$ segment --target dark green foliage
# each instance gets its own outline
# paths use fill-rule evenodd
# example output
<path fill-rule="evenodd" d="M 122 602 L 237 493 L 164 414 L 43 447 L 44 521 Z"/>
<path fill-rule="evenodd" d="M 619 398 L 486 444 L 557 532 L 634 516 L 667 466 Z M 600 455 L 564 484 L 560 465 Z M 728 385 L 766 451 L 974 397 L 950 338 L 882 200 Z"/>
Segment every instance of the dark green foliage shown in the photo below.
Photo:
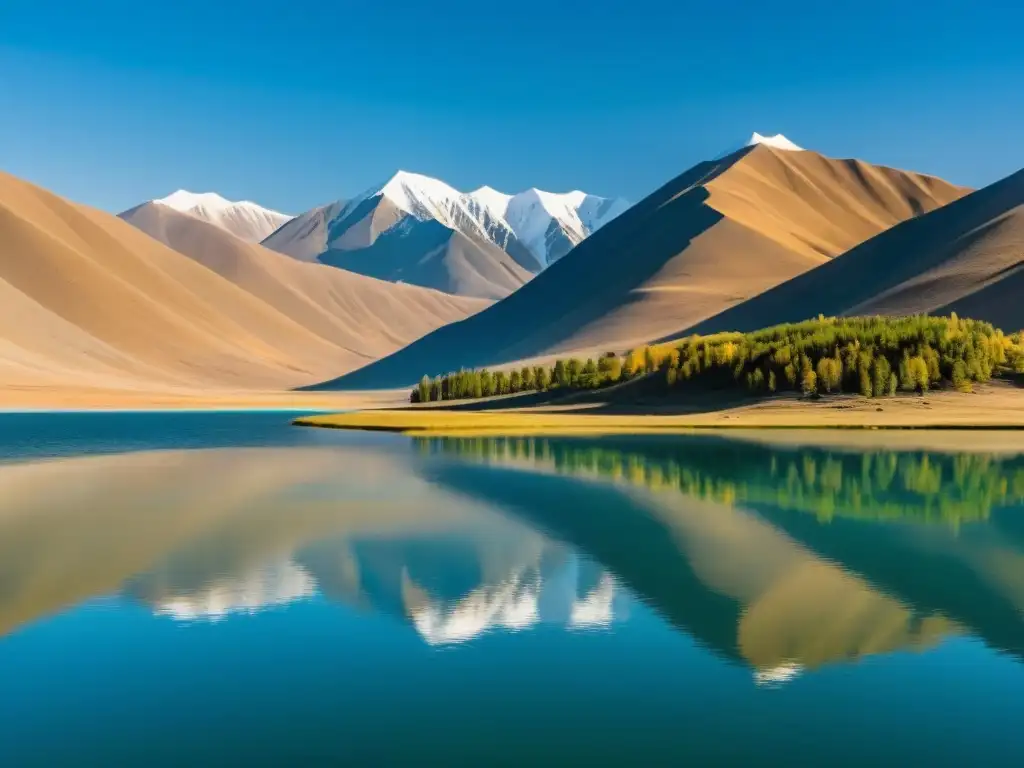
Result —
<path fill-rule="evenodd" d="M 946 385 L 969 391 L 973 383 L 987 381 L 998 368 L 1024 372 L 1024 351 L 1019 333 L 1008 337 L 987 323 L 953 317 L 948 318 L 924 316 L 903 317 L 825 318 L 773 327 L 751 333 L 723 333 L 705 337 L 693 336 L 672 344 L 635 348 L 621 358 L 609 352 L 597 360 L 557 360 L 552 368 L 537 366 L 512 372 L 463 371 L 430 381 L 425 377 L 409 397 L 414 402 L 510 394 L 525 391 L 595 389 L 657 372 L 650 380 L 668 389 L 732 389 L 738 386 L 755 393 L 797 391 L 810 395 L 846 392 L 877 397 L 894 395 L 897 390 L 922 393 Z"/>

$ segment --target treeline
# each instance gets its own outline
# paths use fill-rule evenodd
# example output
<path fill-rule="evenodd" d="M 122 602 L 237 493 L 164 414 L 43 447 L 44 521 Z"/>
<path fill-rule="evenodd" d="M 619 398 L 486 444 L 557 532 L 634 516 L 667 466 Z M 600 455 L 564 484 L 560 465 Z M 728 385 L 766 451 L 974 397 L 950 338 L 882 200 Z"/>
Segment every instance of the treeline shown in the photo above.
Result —
<path fill-rule="evenodd" d="M 465 370 L 432 379 L 424 376 L 411 394 L 411 401 L 417 403 L 487 397 L 533 391 L 544 391 L 555 388 L 570 390 L 595 389 L 634 375 L 625 371 L 622 360 L 613 353 L 609 353 L 597 360 L 591 359 L 584 361 L 577 359 L 559 360 L 552 366 L 535 366 L 509 371 Z"/>
<path fill-rule="evenodd" d="M 431 379 L 425 376 L 411 394 L 412 403 L 486 397 L 552 389 L 579 390 L 596 389 L 643 376 L 660 374 L 660 389 L 700 388 L 727 389 L 739 387 L 754 393 L 796 391 L 813 396 L 844 392 L 876 397 L 895 395 L 898 391 L 923 393 L 944 385 L 968 392 L 974 383 L 988 381 L 995 371 L 1005 368 L 1024 373 L 1024 350 L 1019 333 L 1008 337 L 988 323 L 953 316 L 947 317 L 916 316 L 900 317 L 825 318 L 778 326 L 750 333 L 723 333 L 705 337 L 693 336 L 674 343 L 634 349 L 621 358 L 611 352 L 596 360 L 560 359 L 551 367 L 537 366 L 509 372 L 463 371 Z"/>

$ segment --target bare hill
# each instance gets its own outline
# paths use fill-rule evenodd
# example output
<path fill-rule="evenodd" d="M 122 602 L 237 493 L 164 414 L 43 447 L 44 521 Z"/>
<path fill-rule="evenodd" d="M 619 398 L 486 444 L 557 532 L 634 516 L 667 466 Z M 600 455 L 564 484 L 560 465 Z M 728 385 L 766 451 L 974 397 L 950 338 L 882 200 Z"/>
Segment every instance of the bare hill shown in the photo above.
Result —
<path fill-rule="evenodd" d="M 348 201 L 342 200 L 330 204 L 318 207 L 297 216 L 287 222 L 263 240 L 261 244 L 270 249 L 290 256 L 301 261 L 316 261 L 318 256 L 327 249 L 328 243 L 330 222 L 344 210 Z"/>
<path fill-rule="evenodd" d="M 605 226 L 517 292 L 469 320 L 438 331 L 394 355 L 322 387 L 360 388 L 407 385 L 419 376 L 568 352 L 619 349 L 655 339 L 696 323 L 824 263 L 858 243 L 904 220 L 959 198 L 968 191 L 932 177 L 870 165 L 856 160 L 835 160 L 813 153 L 757 145 L 690 169 Z"/>
<path fill-rule="evenodd" d="M 275 388 L 299 385 L 386 353 L 429 330 L 476 310 L 481 304 L 339 273 L 331 287 L 336 304 L 315 298 L 309 286 L 320 278 L 298 277 L 287 269 L 309 267 L 251 246 L 202 221 L 174 211 L 168 213 L 238 245 L 239 250 L 211 267 L 172 249 L 115 216 L 78 205 L 8 175 L 0 173 L 0 374 L 6 386 L 39 387 L 74 384 L 83 388 L 200 387 Z M 331 321 L 322 315 L 349 306 L 359 324 L 333 334 Z M 277 276 L 290 287 L 283 289 L 307 296 L 276 299 L 267 282 Z M 367 315 L 354 298 L 339 297 L 344 288 L 375 310 Z M 333 328 L 346 325 L 343 314 Z"/>
<path fill-rule="evenodd" d="M 1024 170 L 930 213 L 905 222 L 869 240 L 836 259 L 787 282 L 743 304 L 689 328 L 680 328 L 676 334 L 725 330 L 748 330 L 823 314 L 832 315 L 943 313 L 954 311 L 964 316 L 987 320 L 1010 332 L 1024 327 L 1024 188 Z"/>

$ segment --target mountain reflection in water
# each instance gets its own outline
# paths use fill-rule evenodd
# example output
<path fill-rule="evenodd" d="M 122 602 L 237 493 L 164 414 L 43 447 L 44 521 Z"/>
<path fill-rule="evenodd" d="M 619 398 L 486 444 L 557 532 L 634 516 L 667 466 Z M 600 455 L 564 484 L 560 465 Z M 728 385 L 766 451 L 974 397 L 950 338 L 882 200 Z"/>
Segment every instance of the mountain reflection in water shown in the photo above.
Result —
<path fill-rule="evenodd" d="M 319 594 L 344 604 L 389 614 L 407 623 L 430 645 L 466 642 L 492 629 L 521 630 L 549 620 L 575 629 L 608 626 L 615 616 L 616 588 L 610 573 L 499 511 L 439 490 L 416 474 L 410 453 L 288 448 L 154 452 L 73 458 L 0 466 L 0 634 L 93 597 L 120 594 L 150 607 L 154 613 L 182 621 L 212 621 L 278 607 Z"/>
<path fill-rule="evenodd" d="M 424 457 L 459 458 L 430 464 L 429 475 L 440 486 L 502 506 L 598 560 L 668 620 L 723 656 L 751 665 L 764 682 L 788 679 L 803 668 L 899 649 L 929 646 L 948 635 L 975 634 L 994 647 L 1024 659 L 1024 461 L 1020 456 L 892 451 L 785 449 L 742 440 L 713 437 L 615 437 L 599 438 L 431 438 L 418 441 Z"/>
<path fill-rule="evenodd" d="M 317 598 L 395 618 L 430 645 L 456 645 L 490 633 L 528 630 L 545 624 L 586 631 L 629 620 L 631 599 L 640 599 L 670 623 L 721 657 L 748 668 L 757 684 L 780 685 L 809 669 L 902 649 L 925 649 L 952 635 L 976 635 L 991 646 L 1024 659 L 1024 526 L 1019 505 L 1024 494 L 1024 459 L 972 454 L 794 449 L 703 436 L 564 439 L 418 439 L 411 450 L 308 447 L 157 451 L 0 465 L 0 633 L 5 634 L 94 597 L 117 594 L 177 621 L 215 621 Z"/>

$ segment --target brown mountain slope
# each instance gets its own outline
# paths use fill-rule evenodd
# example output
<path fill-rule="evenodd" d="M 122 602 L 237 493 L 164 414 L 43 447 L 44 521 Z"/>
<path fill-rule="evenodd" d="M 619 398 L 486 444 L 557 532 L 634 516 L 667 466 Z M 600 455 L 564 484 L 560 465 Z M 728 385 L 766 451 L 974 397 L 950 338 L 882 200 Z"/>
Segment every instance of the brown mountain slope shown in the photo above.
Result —
<path fill-rule="evenodd" d="M 711 316 L 821 264 L 859 242 L 919 212 L 931 210 L 965 194 L 967 190 L 927 176 L 873 166 L 854 160 L 835 160 L 810 152 L 789 152 L 760 145 L 693 167 L 614 220 L 517 292 L 469 320 L 435 332 L 398 353 L 322 387 L 362 388 L 407 385 L 424 373 L 434 374 L 465 367 L 492 365 L 556 353 L 623 348 L 658 338 Z"/>
<path fill-rule="evenodd" d="M 451 229 L 435 221 L 416 222 L 407 229 L 399 227 L 374 237 L 372 245 L 354 250 L 330 249 L 319 255 L 318 260 L 322 263 L 391 282 L 427 287 L 454 295 L 494 300 L 506 297 L 531 279 L 533 275 L 499 247 L 481 238 L 475 238 Z M 345 237 L 352 236 L 354 229 L 345 232 Z"/>
<path fill-rule="evenodd" d="M 755 298 L 684 331 L 748 330 L 781 322 L 794 321 L 821 314 L 830 315 L 940 313 L 955 311 L 962 315 L 990 321 L 1011 332 L 1024 326 L 1024 170 L 1020 172 L 926 215 L 907 221 L 873 238 L 836 259 L 775 288 Z"/>
<path fill-rule="evenodd" d="M 247 291 L 320 337 L 341 348 L 343 352 L 333 363 L 350 368 L 381 356 L 381 350 L 395 350 L 428 331 L 488 306 L 486 301 L 455 297 L 444 293 L 408 285 L 396 285 L 321 264 L 300 262 L 256 244 L 248 243 L 213 225 L 164 206 L 148 203 L 121 214 L 121 218 L 181 253 L 192 258 Z"/>
<path fill-rule="evenodd" d="M 137 387 L 158 384 L 162 386 L 222 386 L 250 388 L 294 386 L 366 359 L 313 332 L 275 306 L 202 265 L 160 243 L 117 217 L 75 204 L 9 175 L 0 174 L 0 349 L 0 375 L 8 386 Z M 457 319 L 472 310 L 454 301 L 445 320 Z M 439 319 L 424 317 L 420 334 L 437 326 Z M 381 355 L 400 345 L 396 342 L 376 347 Z"/>

